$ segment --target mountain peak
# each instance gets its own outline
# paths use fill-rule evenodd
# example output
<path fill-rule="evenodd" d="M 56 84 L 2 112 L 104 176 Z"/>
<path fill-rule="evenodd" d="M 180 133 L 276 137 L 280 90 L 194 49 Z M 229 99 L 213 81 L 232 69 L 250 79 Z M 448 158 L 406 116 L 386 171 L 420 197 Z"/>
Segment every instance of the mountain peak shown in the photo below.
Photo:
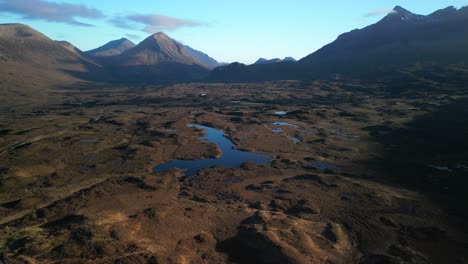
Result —
<path fill-rule="evenodd" d="M 393 12 L 390 13 L 390 15 L 395 15 L 395 14 L 403 18 L 407 18 L 411 16 L 416 15 L 414 14 L 408 10 L 398 5 L 393 8 Z"/>
<path fill-rule="evenodd" d="M 163 32 L 160 32 L 156 33 L 150 36 L 151 37 L 155 38 L 156 39 L 170 39 L 170 37 L 164 33 Z"/>
<path fill-rule="evenodd" d="M 122 61 L 123 65 L 157 65 L 163 63 L 173 63 L 185 65 L 196 65 L 208 69 L 218 66 L 218 63 L 207 55 L 203 53 L 186 46 L 162 32 L 158 32 L 148 37 L 140 43 L 134 48 L 121 55 L 125 55 Z"/>
<path fill-rule="evenodd" d="M 132 41 L 131 41 L 126 38 L 122 38 L 115 40 L 111 41 L 100 47 L 86 52 L 90 55 L 102 57 L 113 56 L 120 54 L 136 46 L 135 45 Z"/>
<path fill-rule="evenodd" d="M 294 58 L 289 56 L 287 58 L 286 56 L 283 60 L 283 62 L 294 62 L 298 61 Z"/>
<path fill-rule="evenodd" d="M 129 39 L 125 38 L 121 38 L 121 39 L 116 40 L 116 42 L 122 42 L 120 43 L 130 41 L 131 42 Z"/>
<path fill-rule="evenodd" d="M 400 6 L 395 6 L 389 14 L 382 19 L 380 24 L 390 24 L 394 25 L 399 24 L 418 24 L 426 22 L 426 16 L 415 14 L 404 8 Z"/>
<path fill-rule="evenodd" d="M 404 8 L 398 5 L 394 7 L 393 10 L 397 13 L 404 14 L 411 13 L 411 12 Z"/>
<path fill-rule="evenodd" d="M 27 25 L 19 23 L 9 23 L 7 24 L 0 24 L 0 35 L 11 38 L 32 38 L 41 39 L 43 40 L 48 39 L 46 36 Z"/>
<path fill-rule="evenodd" d="M 163 32 L 159 32 L 149 36 L 140 43 L 141 44 L 145 43 L 143 44 L 146 46 L 152 46 L 156 44 L 159 44 L 163 42 L 172 42 L 176 43 L 177 42 Z"/>
<path fill-rule="evenodd" d="M 269 64 L 282 62 L 283 60 L 279 58 L 276 58 L 270 59 L 261 58 L 257 60 L 254 64 Z"/>

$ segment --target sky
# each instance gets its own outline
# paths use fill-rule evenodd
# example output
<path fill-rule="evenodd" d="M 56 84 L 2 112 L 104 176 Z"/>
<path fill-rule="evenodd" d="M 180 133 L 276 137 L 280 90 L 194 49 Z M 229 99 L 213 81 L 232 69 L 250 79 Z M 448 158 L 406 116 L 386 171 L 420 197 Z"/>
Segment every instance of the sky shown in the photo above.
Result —
<path fill-rule="evenodd" d="M 124 0 L 0 0 L 0 23 L 22 23 L 30 26 L 55 40 L 66 40 L 85 51 L 101 46 L 109 41 L 125 37 L 137 43 L 154 33 L 163 32 L 186 45 L 206 53 L 220 62 L 232 62 L 236 61 L 248 64 L 255 62 L 259 58 L 282 58 L 289 56 L 299 59 L 304 57 L 336 39 L 340 34 L 375 23 L 382 18 L 395 6 L 399 5 L 417 14 L 429 14 L 436 10 L 452 5 L 458 8 L 468 5 L 468 0 L 407 0 L 403 1 L 387 0 L 364 0 L 354 1 L 332 0 L 325 1 L 305 0 L 238 0 L 234 1 L 210 0 Z"/>

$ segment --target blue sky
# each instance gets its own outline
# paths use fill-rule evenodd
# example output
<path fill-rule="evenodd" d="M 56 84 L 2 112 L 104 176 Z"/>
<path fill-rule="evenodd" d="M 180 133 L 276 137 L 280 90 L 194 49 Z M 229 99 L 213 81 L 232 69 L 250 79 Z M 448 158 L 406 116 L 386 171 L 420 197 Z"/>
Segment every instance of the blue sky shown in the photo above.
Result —
<path fill-rule="evenodd" d="M 468 0 L 408 0 L 404 1 L 374 0 L 347 1 L 339 0 L 318 1 L 308 0 L 238 0 L 234 1 L 206 0 L 189 1 L 185 0 L 135 0 L 131 1 L 107 0 L 0 0 L 0 23 L 22 23 L 30 25 L 53 39 L 70 41 L 82 50 L 88 50 L 99 46 L 111 40 L 126 37 L 137 43 L 156 31 L 163 31 L 170 36 L 223 62 L 239 61 L 245 63 L 252 63 L 260 57 L 269 58 L 291 56 L 299 59 L 311 53 L 335 39 L 339 34 L 374 23 L 383 17 L 386 11 L 398 5 L 418 14 L 428 14 L 436 10 L 452 5 L 459 8 L 468 4 Z"/>

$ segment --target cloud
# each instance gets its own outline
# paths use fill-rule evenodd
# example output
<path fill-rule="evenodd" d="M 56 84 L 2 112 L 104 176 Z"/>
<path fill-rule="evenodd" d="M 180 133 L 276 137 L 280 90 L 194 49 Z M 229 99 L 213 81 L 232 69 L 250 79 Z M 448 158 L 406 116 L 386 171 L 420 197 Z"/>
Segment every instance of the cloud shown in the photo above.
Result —
<path fill-rule="evenodd" d="M 136 39 L 140 39 L 140 36 L 138 35 L 130 34 L 126 34 L 126 38 L 127 36 L 128 38 L 136 40 Z"/>
<path fill-rule="evenodd" d="M 83 5 L 75 4 L 50 2 L 45 0 L 0 0 L 0 13 L 10 13 L 22 15 L 24 19 L 37 20 L 43 20 L 51 22 L 57 22 L 80 26 L 84 26 L 89 27 L 93 25 L 77 21 L 76 18 L 88 18 L 95 19 L 104 17 L 104 14 L 99 10 L 93 8 L 89 8 Z"/>
<path fill-rule="evenodd" d="M 372 11 L 365 14 L 364 17 L 372 17 L 386 15 L 391 13 L 395 13 L 396 11 L 390 8 L 380 8 L 382 9 L 377 9 Z"/>
<path fill-rule="evenodd" d="M 170 31 L 185 27 L 192 27 L 203 26 L 204 24 L 197 21 L 188 20 L 161 15 L 156 14 L 148 15 L 138 14 L 140 15 L 130 15 L 122 17 L 117 17 L 109 21 L 115 26 L 127 29 L 136 29 L 140 25 L 144 25 L 142 31 L 148 33 L 155 33 L 166 30 Z"/>
<path fill-rule="evenodd" d="M 137 29 L 137 27 L 133 24 L 131 24 L 131 20 L 130 22 L 126 17 L 116 17 L 114 18 L 109 20 L 110 23 L 117 27 L 125 29 Z"/>

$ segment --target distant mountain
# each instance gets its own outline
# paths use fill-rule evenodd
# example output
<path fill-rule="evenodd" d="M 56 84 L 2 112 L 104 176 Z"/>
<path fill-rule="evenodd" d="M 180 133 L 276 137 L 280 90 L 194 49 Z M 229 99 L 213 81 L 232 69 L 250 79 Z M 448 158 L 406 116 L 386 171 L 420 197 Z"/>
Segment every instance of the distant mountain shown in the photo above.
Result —
<path fill-rule="evenodd" d="M 263 58 L 261 58 L 257 60 L 254 64 L 270 64 L 275 63 L 282 62 L 282 59 L 278 58 L 270 59 L 270 60 Z"/>
<path fill-rule="evenodd" d="M 100 47 L 86 52 L 86 54 L 93 56 L 100 57 L 113 56 L 118 55 L 136 46 L 133 42 L 125 38 L 120 39 L 111 41 Z"/>
<path fill-rule="evenodd" d="M 83 52 L 75 46 L 69 42 L 67 41 L 55 41 L 63 47 L 72 52 L 78 55 L 84 54 L 83 53 Z"/>
<path fill-rule="evenodd" d="M 119 65 L 126 66 L 132 66 L 155 65 L 162 63 L 177 63 L 187 65 L 197 65 L 208 68 L 205 64 L 196 57 L 191 55 L 186 46 L 180 43 L 161 32 L 150 36 L 133 48 L 129 49 L 116 57 L 114 61 Z"/>
<path fill-rule="evenodd" d="M 381 70 L 419 63 L 451 63 L 468 62 L 468 7 L 457 10 L 454 6 L 443 9 L 426 16 L 414 14 L 398 5 L 390 13 L 377 23 L 362 29 L 343 34 L 335 41 L 299 61 L 306 67 L 324 72 L 339 71 L 346 73 Z"/>
<path fill-rule="evenodd" d="M 291 57 L 286 57 L 281 61 L 286 62 L 296 62 L 297 60 L 295 58 Z"/>
<path fill-rule="evenodd" d="M 61 65 L 61 61 L 67 60 L 73 61 L 78 59 L 76 55 L 71 51 L 65 48 L 60 44 L 50 39 L 44 35 L 26 25 L 20 24 L 0 24 L 0 51 L 3 62 L 4 61 L 19 63 L 41 65 L 42 67 L 55 66 Z"/>
<path fill-rule="evenodd" d="M 109 68 L 121 78 L 132 80 L 137 79 L 151 81 L 159 80 L 170 81 L 183 81 L 199 79 L 206 77 L 212 67 L 207 65 L 204 61 L 208 58 L 201 53 L 192 49 L 189 51 L 186 46 L 164 34 L 160 32 L 150 36 L 134 47 L 125 51 L 119 55 L 106 57 L 105 60 L 100 61 L 108 68 Z"/>
<path fill-rule="evenodd" d="M 293 62 L 297 61 L 293 58 L 291 57 L 287 57 L 283 59 L 278 58 L 270 59 L 270 60 L 263 58 L 258 59 L 254 64 L 270 64 L 282 62 Z"/>
<path fill-rule="evenodd" d="M 70 45 L 66 48 L 59 43 L 54 41 L 28 26 L 21 24 L 0 24 L 0 107 L 19 105 L 30 105 L 39 104 L 49 100 L 60 100 L 61 96 L 48 96 L 55 93 L 53 87 L 71 85 L 79 81 L 78 75 L 90 72 L 99 72 L 98 66 L 93 63 L 88 61 L 81 56 L 74 50 L 70 50 Z"/>
<path fill-rule="evenodd" d="M 0 24 L 0 72 L 9 71 L 15 74 L 14 71 L 18 71 L 17 73 L 20 77 L 23 72 L 48 72 L 50 76 L 42 75 L 35 75 L 34 78 L 45 78 L 59 75 L 63 76 L 65 71 L 86 71 L 90 63 L 84 59 L 72 45 L 54 41 L 37 31 L 26 25 L 20 24 Z"/>
<path fill-rule="evenodd" d="M 135 46 L 132 42 L 126 39 L 112 41 L 101 47 L 87 52 L 83 52 L 67 41 L 53 41 L 44 35 L 25 25 L 17 24 L 5 24 L 0 26 L 0 81 L 9 80 L 5 83 L 20 83 L 24 79 L 33 84 L 59 82 L 64 79 L 71 80 L 84 80 L 104 82 L 173 82 L 199 80 L 206 77 L 211 69 L 221 64 L 207 55 L 201 52 L 184 45 L 174 40 L 163 33 L 154 34 Z"/>
<path fill-rule="evenodd" d="M 215 68 L 211 73 L 209 78 L 216 80 L 225 80 L 230 81 L 243 80 L 245 77 L 250 75 L 249 67 L 247 65 L 237 62 L 233 62 L 235 63 L 228 64 Z"/>
<path fill-rule="evenodd" d="M 253 65 L 248 66 L 242 70 L 243 74 L 236 70 L 229 77 L 229 66 L 224 66 L 224 69 L 217 68 L 212 72 L 210 79 L 218 81 L 256 81 L 282 79 L 309 79 L 335 76 L 337 74 L 360 76 L 364 74 L 369 75 L 385 71 L 397 71 L 402 68 L 417 65 L 442 65 L 468 63 L 468 11 L 468 7 L 458 9 L 451 7 L 440 10 L 426 16 L 414 14 L 398 5 L 390 13 L 377 23 L 362 29 L 352 31 L 341 35 L 333 42 L 295 63 L 290 63 L 286 65 L 282 63 Z"/>
<path fill-rule="evenodd" d="M 204 64 L 207 68 L 212 69 L 222 65 L 222 64 L 217 61 L 206 54 L 200 51 L 194 49 L 189 46 L 184 45 L 190 55 L 198 60 Z"/>

